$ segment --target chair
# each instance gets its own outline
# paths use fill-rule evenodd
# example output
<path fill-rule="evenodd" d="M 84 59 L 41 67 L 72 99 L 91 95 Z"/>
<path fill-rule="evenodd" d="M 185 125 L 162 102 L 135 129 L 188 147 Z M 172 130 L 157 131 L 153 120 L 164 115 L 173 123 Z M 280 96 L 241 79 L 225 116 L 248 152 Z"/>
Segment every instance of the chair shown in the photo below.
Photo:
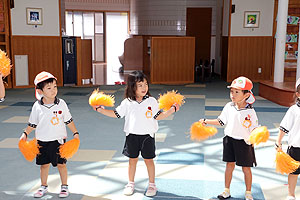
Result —
<path fill-rule="evenodd" d="M 202 68 L 201 81 L 204 82 L 205 80 L 205 72 L 208 72 L 208 77 L 210 82 L 212 78 L 212 76 L 214 72 L 215 59 L 212 59 L 212 61 L 210 64 L 208 60 L 205 60 L 204 65 L 203 63 Z"/>
<path fill-rule="evenodd" d="M 195 76 L 194 81 L 196 82 L 200 82 L 201 80 L 200 81 L 201 75 L 202 64 L 202 60 L 201 58 L 198 65 L 198 63 L 196 60 L 195 71 Z"/>

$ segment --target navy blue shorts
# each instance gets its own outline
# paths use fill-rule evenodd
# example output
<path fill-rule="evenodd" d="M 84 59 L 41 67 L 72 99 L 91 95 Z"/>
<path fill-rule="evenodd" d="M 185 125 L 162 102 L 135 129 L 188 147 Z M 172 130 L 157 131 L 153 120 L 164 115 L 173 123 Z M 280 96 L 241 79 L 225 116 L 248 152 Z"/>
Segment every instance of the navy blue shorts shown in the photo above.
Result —
<path fill-rule="evenodd" d="M 59 164 L 64 164 L 68 161 L 64 158 L 60 157 L 59 152 L 59 148 L 61 144 L 56 140 L 54 141 L 45 142 L 41 141 L 38 141 L 39 148 L 40 154 L 37 155 L 36 160 L 36 164 L 38 165 L 42 165 L 51 163 L 53 167 L 56 167 L 58 163 Z M 65 143 L 65 140 L 64 141 Z"/>
<path fill-rule="evenodd" d="M 240 140 L 227 136 L 226 135 L 223 139 L 223 161 L 226 162 L 236 162 L 236 165 L 244 167 L 253 167 L 253 163 L 256 167 L 256 160 L 253 146 L 251 145 L 246 144 L 244 140 Z"/>
<path fill-rule="evenodd" d="M 288 154 L 294 159 L 297 161 L 300 161 L 300 148 L 296 147 L 291 147 L 293 146 L 289 147 L 288 146 L 287 153 Z M 294 172 L 290 174 L 299 175 L 300 173 L 300 168 L 299 168 Z"/>
<path fill-rule="evenodd" d="M 155 143 L 155 139 L 150 136 L 149 134 L 145 135 L 141 135 L 129 134 L 126 138 L 124 148 L 122 154 L 130 158 L 137 158 L 141 152 L 142 157 L 145 159 L 151 159 L 155 158 L 155 148 L 156 150 Z"/>

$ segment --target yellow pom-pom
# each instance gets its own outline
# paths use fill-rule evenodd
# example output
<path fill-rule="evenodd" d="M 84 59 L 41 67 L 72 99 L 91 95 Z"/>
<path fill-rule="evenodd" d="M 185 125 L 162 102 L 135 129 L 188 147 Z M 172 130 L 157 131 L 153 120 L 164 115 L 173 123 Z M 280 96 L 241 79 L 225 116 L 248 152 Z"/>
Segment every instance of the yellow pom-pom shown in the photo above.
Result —
<path fill-rule="evenodd" d="M 113 107 L 115 102 L 114 97 L 111 95 L 107 95 L 102 92 L 99 92 L 99 89 L 95 89 L 97 90 L 94 90 L 89 99 L 89 104 L 92 106 L 100 106 L 100 105 L 109 107 Z"/>
<path fill-rule="evenodd" d="M 173 104 L 177 103 L 180 106 L 184 104 L 185 103 L 184 98 L 184 96 L 179 93 L 176 92 L 178 91 L 171 90 L 173 91 L 169 91 L 165 94 L 160 96 L 158 100 L 159 104 L 159 108 L 164 110 L 165 111 L 169 110 Z"/>
<path fill-rule="evenodd" d="M 63 158 L 69 159 L 70 158 L 77 152 L 80 144 L 80 140 L 76 138 L 75 138 L 71 140 L 62 145 L 61 146 L 59 150 L 60 156 Z"/>
<path fill-rule="evenodd" d="M 11 62 L 10 60 L 4 51 L 0 50 L 0 72 L 4 78 L 5 77 L 8 76 L 10 73 L 11 69 L 12 65 L 11 67 Z"/>
<path fill-rule="evenodd" d="M 262 142 L 266 142 L 269 138 L 270 135 L 268 130 L 266 126 L 260 126 L 262 127 L 258 127 L 254 129 L 251 133 L 249 137 L 249 140 L 251 144 L 255 144 L 257 145 Z"/>
<path fill-rule="evenodd" d="M 214 127 L 209 127 L 203 126 L 201 122 L 194 122 L 190 128 L 190 134 L 191 140 L 195 140 L 199 141 L 207 139 L 207 138 L 212 136 L 216 134 L 217 133 L 217 129 Z"/>
<path fill-rule="evenodd" d="M 32 139 L 34 140 L 28 141 L 20 140 L 18 145 L 21 152 L 26 160 L 31 162 L 32 161 L 33 161 L 35 157 L 39 154 L 39 149 L 37 144 L 37 140 L 36 139 Z"/>
<path fill-rule="evenodd" d="M 300 162 L 299 162 L 295 160 L 287 154 L 280 150 L 276 154 L 276 171 L 282 174 L 289 174 L 295 171 L 299 168 L 300 164 Z"/>

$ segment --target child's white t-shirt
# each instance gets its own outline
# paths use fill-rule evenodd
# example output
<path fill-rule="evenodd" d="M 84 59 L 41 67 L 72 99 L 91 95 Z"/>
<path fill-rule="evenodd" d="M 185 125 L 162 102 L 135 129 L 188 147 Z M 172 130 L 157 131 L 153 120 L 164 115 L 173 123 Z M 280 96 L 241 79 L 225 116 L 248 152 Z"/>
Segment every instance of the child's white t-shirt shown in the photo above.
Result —
<path fill-rule="evenodd" d="M 34 128 L 36 128 L 35 133 L 36 139 L 42 141 L 48 141 L 61 140 L 67 138 L 67 132 L 65 124 L 67 124 L 73 121 L 72 117 L 70 113 L 67 105 L 64 100 L 56 98 L 54 104 L 50 105 L 46 105 L 41 101 L 36 101 L 33 106 L 30 116 L 28 125 Z"/>
<path fill-rule="evenodd" d="M 118 118 L 122 118 L 125 117 L 124 131 L 128 136 L 130 133 L 140 135 L 150 134 L 151 137 L 154 137 L 154 134 L 157 132 L 158 128 L 158 123 L 156 119 L 157 117 L 161 112 L 159 108 L 158 103 L 156 99 L 152 97 L 145 96 L 142 101 L 143 102 L 138 102 L 134 100 L 126 99 L 123 100 L 120 105 L 116 108 L 115 113 Z"/>
<path fill-rule="evenodd" d="M 218 118 L 219 122 L 222 126 L 226 124 L 226 126 L 224 130 L 224 134 L 229 136 L 235 139 L 248 139 L 249 136 L 251 132 L 254 128 L 258 127 L 258 119 L 255 111 L 252 106 L 248 104 L 245 108 L 241 109 L 237 109 L 234 103 L 230 102 L 225 105 L 225 106 L 222 111 L 222 112 Z"/>
<path fill-rule="evenodd" d="M 296 104 L 289 108 L 280 124 L 280 130 L 281 130 L 286 133 L 288 133 L 288 145 L 291 146 L 296 147 L 300 147 L 300 105 Z"/>

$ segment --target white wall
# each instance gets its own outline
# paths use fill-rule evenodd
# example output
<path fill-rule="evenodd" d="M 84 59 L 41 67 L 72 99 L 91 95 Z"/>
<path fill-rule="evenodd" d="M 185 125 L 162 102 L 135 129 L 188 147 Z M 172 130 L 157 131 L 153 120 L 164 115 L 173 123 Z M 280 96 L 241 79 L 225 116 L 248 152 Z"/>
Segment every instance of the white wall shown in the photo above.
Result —
<path fill-rule="evenodd" d="M 273 28 L 273 22 L 274 4 L 274 0 L 232 0 L 232 4 L 235 4 L 235 11 L 236 12 L 231 15 L 231 36 L 272 36 Z M 244 19 L 244 12 L 246 11 L 260 11 L 260 15 L 259 28 L 245 28 L 243 27 Z"/>
<path fill-rule="evenodd" d="M 11 19 L 12 31 L 12 35 L 26 35 L 47 36 L 60 36 L 59 17 L 60 13 L 59 12 L 59 0 L 14 0 L 14 7 L 11 11 Z M 42 8 L 43 24 L 36 27 L 33 25 L 27 25 L 26 20 L 26 7 L 33 8 Z"/>

